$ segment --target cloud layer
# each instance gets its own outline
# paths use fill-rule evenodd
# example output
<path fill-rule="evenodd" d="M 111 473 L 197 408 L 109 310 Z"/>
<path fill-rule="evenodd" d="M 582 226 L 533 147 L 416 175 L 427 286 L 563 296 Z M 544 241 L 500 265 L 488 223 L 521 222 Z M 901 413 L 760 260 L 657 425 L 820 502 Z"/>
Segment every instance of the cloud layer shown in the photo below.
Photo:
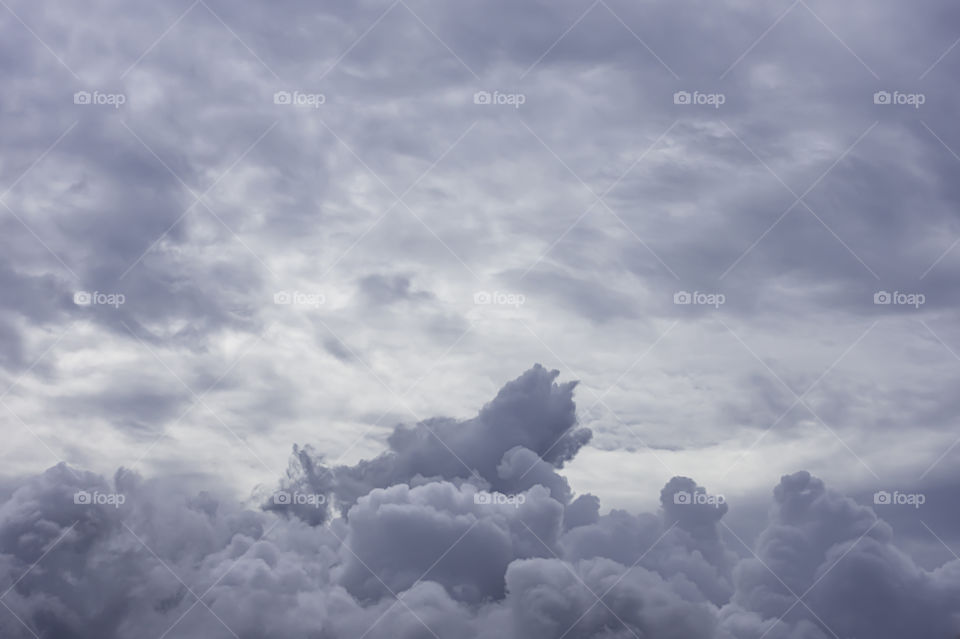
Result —
<path fill-rule="evenodd" d="M 264 3 L 177 0 L 151 5 L 100 0 L 51 7 L 27 0 L 0 1 L 0 402 L 3 589 L 0 636 L 105 637 L 184 636 L 295 637 L 432 636 L 783 637 L 948 636 L 955 633 L 960 359 L 959 217 L 960 8 L 948 0 L 627 1 L 381 0 Z"/>
<path fill-rule="evenodd" d="M 744 559 L 728 545 L 727 504 L 689 478 L 674 477 L 660 490 L 658 511 L 636 515 L 619 509 L 600 515 L 598 500 L 587 493 L 574 499 L 559 469 L 590 436 L 576 425 L 572 383 L 556 383 L 557 372 L 537 366 L 505 385 L 474 419 L 459 421 L 435 418 L 393 431 L 390 452 L 351 467 L 322 468 L 306 450 L 295 450 L 291 475 L 273 493 L 296 501 L 308 494 L 321 499 L 291 507 L 273 504 L 254 510 L 164 477 L 145 479 L 121 468 L 111 480 L 61 464 L 20 480 L 0 507 L 0 561 L 5 612 L 0 618 L 3 637 L 77 638 L 176 637 L 461 637 L 722 639 L 953 636 L 960 630 L 960 559 L 925 571 L 894 545 L 891 528 L 870 509 L 832 490 L 805 471 L 784 476 L 774 489 L 768 523 Z M 541 481 L 518 481 L 520 464 L 530 462 Z M 453 442 L 445 451 L 431 443 L 442 436 Z M 446 461 L 462 455 L 471 471 Z M 311 507 L 326 516 L 306 514 Z"/>
<path fill-rule="evenodd" d="M 262 482 L 282 468 L 290 441 L 305 441 L 318 414 L 329 422 L 321 443 L 338 465 L 376 456 L 393 424 L 478 405 L 503 380 L 537 360 L 584 381 L 584 419 L 598 451 L 635 450 L 638 460 L 602 459 L 622 473 L 645 466 L 659 483 L 722 456 L 709 478 L 718 482 L 731 464 L 744 493 L 779 476 L 764 460 L 781 455 L 857 492 L 882 480 L 950 485 L 958 408 L 951 391 L 958 381 L 956 203 L 957 8 L 942 0 L 917 4 L 808 1 L 758 7 L 738 2 L 485 3 L 452 8 L 441 2 L 286 3 L 282 10 L 203 0 L 147 8 L 100 0 L 52 14 L 20 0 L 2 6 L 4 95 L 0 101 L 0 126 L 6 149 L 0 175 L 0 365 L 5 378 L 0 415 L 10 432 L 16 475 L 63 461 L 106 474 L 121 465 L 159 472 L 208 468 L 239 483 L 253 473 Z M 76 304 L 75 293 L 123 295 L 123 304 L 98 303 Z M 254 451 L 218 459 L 211 451 L 226 445 Z M 595 488 L 618 500 L 614 487 L 597 480 Z M 901 442 L 904 423 L 916 434 Z"/>

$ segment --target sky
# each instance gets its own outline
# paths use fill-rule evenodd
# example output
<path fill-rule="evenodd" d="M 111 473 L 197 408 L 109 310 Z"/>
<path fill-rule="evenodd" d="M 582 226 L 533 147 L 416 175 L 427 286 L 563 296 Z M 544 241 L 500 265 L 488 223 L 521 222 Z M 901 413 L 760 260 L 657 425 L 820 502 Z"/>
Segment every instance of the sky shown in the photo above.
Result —
<path fill-rule="evenodd" d="M 743 2 L 426 0 L 235 3 L 210 0 L 133 4 L 97 0 L 83 5 L 0 0 L 0 428 L 0 626 L 10 637 L 315 637 L 438 636 L 782 638 L 956 636 L 960 631 L 960 428 L 959 219 L 960 7 L 944 0 Z"/>

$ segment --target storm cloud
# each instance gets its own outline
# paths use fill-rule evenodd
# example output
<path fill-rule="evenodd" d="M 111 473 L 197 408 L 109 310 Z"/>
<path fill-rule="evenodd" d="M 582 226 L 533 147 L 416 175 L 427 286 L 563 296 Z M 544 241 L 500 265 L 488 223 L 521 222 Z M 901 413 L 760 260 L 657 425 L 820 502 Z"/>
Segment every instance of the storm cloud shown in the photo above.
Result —
<path fill-rule="evenodd" d="M 651 513 L 598 512 L 596 498 L 584 493 L 570 504 L 570 492 L 549 487 L 559 474 L 529 486 L 491 481 L 483 474 L 417 464 L 422 454 L 440 455 L 426 434 L 392 439 L 394 448 L 374 461 L 322 471 L 315 467 L 295 486 L 284 479 L 274 493 L 296 501 L 303 495 L 338 497 L 341 511 L 324 520 L 301 515 L 300 509 L 250 508 L 205 491 L 194 493 L 171 477 L 146 479 L 121 468 L 111 480 L 60 464 L 38 475 L 23 478 L 0 508 L 0 557 L 3 567 L 3 636 L 51 638 L 172 636 L 195 637 L 593 637 L 724 638 L 866 636 L 951 636 L 960 630 L 960 559 L 926 572 L 894 546 L 891 529 L 873 510 L 833 491 L 806 471 L 784 476 L 774 489 L 769 521 L 746 558 L 726 546 L 723 520 L 730 506 L 688 477 L 674 477 L 660 490 L 660 508 Z M 498 467 L 483 463 L 502 451 L 509 467 L 519 449 L 555 469 L 575 454 L 576 445 L 550 455 L 547 436 L 561 440 L 576 433 L 572 383 L 556 384 L 556 372 L 536 366 L 506 385 L 476 418 L 460 422 L 428 420 L 453 441 L 485 441 L 470 458 L 487 473 Z M 342 473 L 354 493 L 363 480 L 374 484 L 349 502 L 338 494 Z M 296 451 L 293 466 L 310 462 Z"/>
<path fill-rule="evenodd" d="M 663 0 L 465 0 L 245 3 L 205 0 L 144 3 L 0 1 L 0 504 L 0 637 L 92 637 L 661 637 L 731 639 L 957 636 L 960 384 L 960 191 L 956 177 L 960 162 L 960 10 L 955 2 Z"/>

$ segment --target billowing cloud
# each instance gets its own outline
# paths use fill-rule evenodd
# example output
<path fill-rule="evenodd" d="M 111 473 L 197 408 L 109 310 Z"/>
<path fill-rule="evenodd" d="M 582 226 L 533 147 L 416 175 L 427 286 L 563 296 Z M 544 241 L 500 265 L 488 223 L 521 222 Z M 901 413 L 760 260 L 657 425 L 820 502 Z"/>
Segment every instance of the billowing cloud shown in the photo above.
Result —
<path fill-rule="evenodd" d="M 445 478 L 463 468 L 450 456 L 430 469 L 401 451 L 381 469 L 381 438 L 401 420 L 421 438 L 423 415 L 468 415 L 504 379 L 536 360 L 582 379 L 591 398 L 582 418 L 597 449 L 636 452 L 591 486 L 609 502 L 627 497 L 610 478 L 640 469 L 659 484 L 677 474 L 734 461 L 744 492 L 754 476 L 771 485 L 782 471 L 762 461 L 784 455 L 784 468 L 808 468 L 855 494 L 874 476 L 919 477 L 947 449 L 930 478 L 947 485 L 955 448 L 957 365 L 957 203 L 957 7 L 947 0 L 924 0 L 917 6 L 815 0 L 756 8 L 740 2 L 491 2 L 457 8 L 436 0 L 244 6 L 214 0 L 149 7 L 99 0 L 49 13 L 28 0 L 11 0 L 3 7 L 0 118 L 5 150 L 0 179 L 0 373 L 7 375 L 0 415 L 11 427 L 12 475 L 36 471 L 60 460 L 107 475 L 123 464 L 158 473 L 216 468 L 233 479 L 274 477 L 293 442 L 314 442 L 332 466 L 369 465 L 337 474 L 345 504 L 410 469 Z M 505 489 L 521 489 L 529 453 L 493 454 L 481 444 L 479 475 Z M 123 297 L 123 304 L 74 302 L 82 292 Z M 228 427 L 198 442 L 213 414 Z M 320 414 L 329 422 L 321 437 L 307 438 Z M 825 447 L 821 422 L 838 434 Z M 214 453 L 229 442 L 244 455 Z M 660 465 L 643 446 L 665 451 Z M 916 436 L 898 441 L 907 422 Z"/>
<path fill-rule="evenodd" d="M 275 637 L 555 637 L 794 639 L 955 635 L 960 523 L 956 514 L 960 364 L 960 241 L 958 4 L 949 0 L 749 3 L 735 0 L 554 2 L 403 0 L 268 3 L 87 1 L 50 8 L 30 0 L 0 1 L 0 425 L 5 453 L 0 474 L 0 637 Z M 925 505 L 872 503 L 877 490 L 924 497 Z"/>
<path fill-rule="evenodd" d="M 430 637 L 742 639 L 859 636 L 894 639 L 906 635 L 948 638 L 960 630 L 960 559 L 925 571 L 895 546 L 891 530 L 872 510 L 832 491 L 806 471 L 784 476 L 774 490 L 768 525 L 744 559 L 727 546 L 724 519 L 730 505 L 688 477 L 674 477 L 662 488 L 657 512 L 636 514 L 616 509 L 601 515 L 595 496 L 573 494 L 557 470 L 574 455 L 583 435 L 577 428 L 571 383 L 557 384 L 556 373 L 536 366 L 505 386 L 476 418 L 460 421 L 433 418 L 410 428 L 398 427 L 390 450 L 372 462 L 330 469 L 312 465 L 314 457 L 299 448 L 292 461 L 301 481 L 282 480 L 279 486 L 296 508 L 249 508 L 170 477 L 144 478 L 122 469 L 110 480 L 60 464 L 39 475 L 21 478 L 0 508 L 0 587 L 4 589 L 0 628 L 5 638 L 118 639 L 147 636 L 208 637 Z M 448 463 L 430 438 L 448 437 L 478 472 L 474 474 Z M 549 467 L 535 471 L 532 483 L 516 483 L 514 469 L 532 457 Z M 350 473 L 356 498 L 341 497 L 340 473 Z M 304 496 L 335 498 L 339 507 L 327 511 Z M 567 442 L 556 452 L 549 439 Z M 325 514 L 308 516 L 306 507 Z"/>
<path fill-rule="evenodd" d="M 482 408 L 476 417 L 463 421 L 447 418 L 432 418 L 411 426 L 398 425 L 388 439 L 389 450 L 372 460 L 364 460 L 353 466 L 326 467 L 310 448 L 296 448 L 283 490 L 327 495 L 344 511 L 374 488 L 384 488 L 400 483 L 420 483 L 440 479 L 460 482 L 472 480 L 495 491 L 516 493 L 539 484 L 547 487 L 554 498 L 565 504 L 572 495 L 565 479 L 556 473 L 591 437 L 591 429 L 578 427 L 573 398 L 574 382 L 556 384 L 558 373 L 536 365 L 521 376 L 505 385 L 493 400 Z M 269 508 L 304 513 L 315 523 L 321 522 L 324 509 L 304 509 L 300 505 L 267 503 Z"/>
<path fill-rule="evenodd" d="M 867 507 L 826 488 L 823 482 L 804 471 L 784 476 L 775 490 L 769 525 L 760 535 L 754 557 L 745 559 L 736 567 L 736 589 L 732 603 L 724 611 L 731 636 L 750 638 L 764 636 L 789 636 L 784 629 L 793 627 L 797 636 L 812 637 L 850 636 L 893 637 L 914 634 L 933 637 L 954 637 L 960 621 L 960 584 L 956 580 L 960 562 L 952 562 L 930 573 L 921 569 L 893 543 L 891 527 Z"/>

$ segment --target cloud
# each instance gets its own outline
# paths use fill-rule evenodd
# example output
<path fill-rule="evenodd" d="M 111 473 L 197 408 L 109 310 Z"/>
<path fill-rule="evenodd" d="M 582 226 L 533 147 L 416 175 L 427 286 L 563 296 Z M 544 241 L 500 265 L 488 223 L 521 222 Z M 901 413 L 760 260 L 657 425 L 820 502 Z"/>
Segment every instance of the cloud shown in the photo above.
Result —
<path fill-rule="evenodd" d="M 946 0 L 912 4 L 816 0 L 758 7 L 743 2 L 449 3 L 428 0 L 264 4 L 84 2 L 49 11 L 27 0 L 7 0 L 0 35 L 0 138 L 0 421 L 4 426 L 2 570 L 0 636 L 24 634 L 18 615 L 43 637 L 161 636 L 182 614 L 173 636 L 232 637 L 218 616 L 244 637 L 424 636 L 424 621 L 441 637 L 559 635 L 558 623 L 579 620 L 568 636 L 815 637 L 955 634 L 957 446 L 960 276 L 956 120 L 960 9 Z M 457 535 L 488 562 L 453 551 L 386 556 L 393 521 L 415 540 L 440 546 Z M 877 479 L 927 492 L 927 505 L 917 513 L 868 506 Z M 121 92 L 123 106 L 74 104 L 76 91 Z M 873 302 L 879 290 L 926 295 L 920 307 Z M 124 295 L 122 306 L 75 304 L 77 291 Z M 673 303 L 680 291 L 726 295 L 723 306 Z M 484 290 L 526 297 L 520 308 L 473 302 Z M 924 96 L 922 107 L 873 102 L 878 90 Z M 274 304 L 278 290 L 325 296 L 323 305 Z M 323 105 L 276 104 L 280 90 L 324 96 Z M 71 496 L 80 491 L 129 500 L 77 509 Z M 676 92 L 724 96 L 723 105 L 676 103 Z M 768 528 L 752 524 L 778 482 Z M 478 91 L 514 98 L 510 104 L 474 103 Z M 544 362 L 496 394 L 498 387 L 533 361 Z M 499 495 L 514 502 L 471 503 L 472 495 Z M 235 496 L 261 484 L 245 507 Z M 582 384 L 558 384 L 555 368 Z M 613 584 L 604 606 L 592 597 Z"/>
<path fill-rule="evenodd" d="M 566 481 L 556 473 L 592 436 L 590 429 L 578 427 L 573 399 L 574 382 L 556 384 L 559 373 L 537 365 L 505 385 L 493 400 L 484 406 L 476 417 L 462 421 L 449 418 L 432 418 L 410 426 L 399 424 L 387 439 L 390 450 L 371 460 L 363 460 L 352 466 L 325 467 L 322 458 L 309 448 L 297 448 L 283 490 L 330 495 L 343 512 L 374 488 L 384 488 L 400 483 L 420 483 L 437 479 L 478 482 L 480 486 L 507 493 L 516 493 L 537 484 L 548 486 L 554 498 L 566 504 L 572 495 Z M 299 511 L 295 506 L 270 504 L 272 509 Z M 318 524 L 322 519 L 312 510 L 309 517 Z"/>
<path fill-rule="evenodd" d="M 781 619 L 782 626 L 804 628 L 810 637 L 847 636 L 895 637 L 917 632 L 925 636 L 955 636 L 960 615 L 957 605 L 960 583 L 955 581 L 959 565 L 953 561 L 931 573 L 923 570 L 893 544 L 892 529 L 869 508 L 826 488 L 822 481 L 804 471 L 783 477 L 774 491 L 774 503 L 769 523 L 758 539 L 755 555 L 742 561 L 736 568 L 736 594 L 726 611 L 728 625 L 741 633 L 733 636 L 755 637 L 777 624 L 770 621 Z"/>
<path fill-rule="evenodd" d="M 417 291 L 411 289 L 412 284 L 410 278 L 402 275 L 389 276 L 380 274 L 373 274 L 363 278 L 358 282 L 360 291 L 371 305 L 388 305 L 400 301 L 412 301 L 433 299 L 433 295 L 425 291 Z"/>
<path fill-rule="evenodd" d="M 557 469 L 577 451 L 572 444 L 556 454 L 546 442 L 548 434 L 561 439 L 576 433 L 570 383 L 557 384 L 556 373 L 536 366 L 504 386 L 477 417 L 464 421 L 428 420 L 392 439 L 392 449 L 377 463 L 382 474 L 369 476 L 369 464 L 329 469 L 312 465 L 315 456 L 297 448 L 284 489 L 315 487 L 332 496 L 342 492 L 337 474 L 349 470 L 373 487 L 336 511 L 308 516 L 305 503 L 286 508 L 250 509 L 170 475 L 146 479 L 122 469 L 110 480 L 60 464 L 39 475 L 21 478 L 0 506 L 0 580 L 6 612 L 0 619 L 3 637 L 123 639 L 170 632 L 183 637 L 275 636 L 302 637 L 530 637 L 661 637 L 683 639 L 823 638 L 833 636 L 951 636 L 960 630 L 960 560 L 928 572 L 895 547 L 891 529 L 873 510 L 833 491 L 806 471 L 784 476 L 774 490 L 768 525 L 743 560 L 725 545 L 727 504 L 688 477 L 674 477 L 661 489 L 659 510 L 641 515 L 615 509 L 601 516 L 597 498 L 557 489 Z M 421 473 L 455 467 L 437 459 L 432 467 L 424 455 L 439 454 L 426 435 L 410 436 L 430 423 L 456 442 L 485 441 L 483 451 L 470 457 L 491 477 L 451 471 L 451 477 Z M 493 489 L 494 481 L 511 481 L 511 469 L 532 454 L 547 466 L 533 476 L 546 480 L 502 494 Z M 505 449 L 498 466 L 481 463 Z"/>
<path fill-rule="evenodd" d="M 128 370 L 156 371 L 158 357 L 199 394 L 190 370 L 243 377 L 233 394 L 219 385 L 203 401 L 243 438 L 254 432 L 271 467 L 306 433 L 320 408 L 336 407 L 326 444 L 337 454 L 352 444 L 352 428 L 373 425 L 368 414 L 398 413 L 391 391 L 429 374 L 408 404 L 419 414 L 450 414 L 477 403 L 494 384 L 534 360 L 581 378 L 612 410 L 585 416 L 599 446 L 637 449 L 628 430 L 643 425 L 652 446 L 699 455 L 698 465 L 710 464 L 713 447 L 744 448 L 795 400 L 726 330 L 721 320 L 784 380 L 813 382 L 874 322 L 880 323 L 805 399 L 878 475 L 889 458 L 866 428 L 897 434 L 906 420 L 923 434 L 911 440 L 910 473 L 921 474 L 953 441 L 956 333 L 957 199 L 954 122 L 957 60 L 951 2 L 928 0 L 918 8 L 818 1 L 754 11 L 734 1 L 700 4 L 605 2 L 590 6 L 500 2 L 453 10 L 441 2 L 289 4 L 281 11 L 213 3 L 147 8 L 100 0 L 53 15 L 16 0 L 3 30 L 5 93 L 0 128 L 7 147 L 0 182 L 0 303 L 0 368 L 22 381 L 4 400 L 62 458 L 106 473 L 141 456 L 141 433 L 165 435 L 143 464 L 209 466 L 208 448 L 189 439 L 201 426 L 195 412 L 184 418 L 169 391 L 141 404 L 115 399 L 124 417 L 75 428 L 75 407 L 144 393 Z M 825 451 L 802 405 L 773 427 L 756 459 L 784 450 L 792 468 L 843 472 L 830 480 L 854 491 L 863 489 L 842 444 Z M 27 430 L 14 442 L 17 473 L 45 467 L 51 456 Z M 508 318 L 472 303 L 477 290 L 523 293 L 528 302 Z M 309 311 L 271 303 L 277 290 L 325 294 L 328 303 Z M 872 303 L 877 289 L 924 293 L 928 301 L 921 309 Z M 925 94 L 921 109 L 873 104 L 878 89 Z M 77 290 L 124 294 L 125 305 L 79 307 L 71 299 Z M 127 100 L 120 108 L 73 104 L 80 91 L 121 92 Z M 724 307 L 673 304 L 677 290 L 724 293 Z M 278 90 L 324 94 L 322 109 L 273 103 Z M 676 91 L 725 94 L 721 109 L 673 103 Z M 522 106 L 474 104 L 476 91 L 524 94 Z M 263 338 L 248 362 L 235 363 L 231 345 Z M 234 477 L 249 476 L 249 463 L 222 457 Z M 354 449 L 369 458 L 377 443 L 375 431 Z M 101 435 L 114 443 L 108 457 L 92 441 Z M 744 460 L 743 473 L 778 476 Z M 93 351 L 121 368 L 91 364 Z M 336 379 L 316 379 L 331 365 L 339 367 Z M 283 387 L 299 401 L 274 402 Z"/>

